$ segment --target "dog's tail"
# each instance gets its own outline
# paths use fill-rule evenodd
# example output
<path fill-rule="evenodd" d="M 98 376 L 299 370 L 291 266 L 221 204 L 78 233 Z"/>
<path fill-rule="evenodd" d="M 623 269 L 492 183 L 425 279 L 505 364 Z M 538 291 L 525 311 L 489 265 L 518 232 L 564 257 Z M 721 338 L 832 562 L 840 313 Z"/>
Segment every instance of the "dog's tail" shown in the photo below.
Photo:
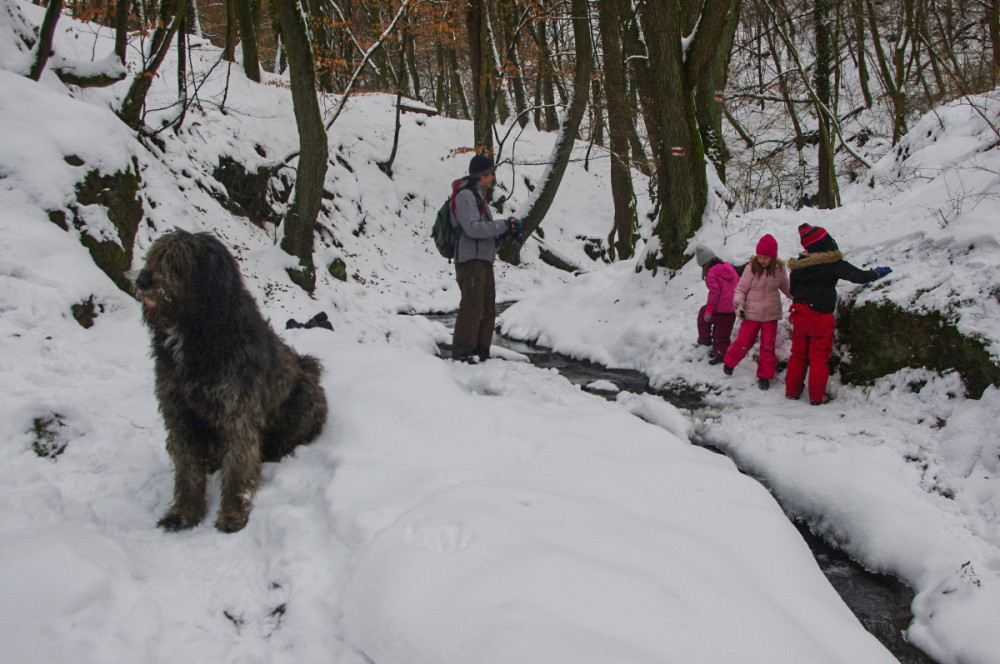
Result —
<path fill-rule="evenodd" d="M 298 358 L 300 369 L 306 374 L 318 379 L 321 374 L 323 369 L 321 361 L 317 357 L 310 355 L 300 355 Z"/>
<path fill-rule="evenodd" d="M 319 435 L 326 421 L 328 408 L 325 392 L 319 381 L 323 366 L 317 357 L 306 355 L 297 358 L 302 372 L 288 399 L 282 406 L 277 418 L 263 435 L 261 454 L 263 461 L 276 461 L 292 451 L 295 446 L 310 442 Z"/>

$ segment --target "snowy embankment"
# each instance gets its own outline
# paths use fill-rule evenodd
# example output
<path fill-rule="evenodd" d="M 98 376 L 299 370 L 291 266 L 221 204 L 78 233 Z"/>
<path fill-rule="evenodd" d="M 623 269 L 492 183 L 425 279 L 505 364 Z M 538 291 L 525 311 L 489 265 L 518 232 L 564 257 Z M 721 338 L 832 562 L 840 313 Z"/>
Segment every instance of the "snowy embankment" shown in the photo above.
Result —
<path fill-rule="evenodd" d="M 318 288 L 311 298 L 289 283 L 271 226 L 262 229 L 224 210 L 213 196 L 223 192 L 211 174 L 223 156 L 252 168 L 296 149 L 290 98 L 280 76 L 257 86 L 216 66 L 180 132 L 163 131 L 160 146 L 136 142 L 109 111 L 128 83 L 105 90 L 68 90 L 47 73 L 39 85 L 2 69 L 23 59 L 4 17 L 0 22 L 0 501 L 0 637 L 12 662 L 511 662 L 889 662 L 893 659 L 859 624 L 829 586 L 801 539 L 768 493 L 725 460 L 688 444 L 685 417 L 658 399 L 622 397 L 616 405 L 584 393 L 554 373 L 499 359 L 472 368 L 435 357 L 442 326 L 398 313 L 453 308 L 458 299 L 450 267 L 435 254 L 428 235 L 431 218 L 451 180 L 465 169 L 469 125 L 455 120 L 404 116 L 403 139 L 391 180 L 376 168 L 391 147 L 394 118 L 389 95 L 357 96 L 330 132 L 329 204 L 317 239 Z M 145 216 L 136 240 L 136 266 L 152 239 L 171 227 L 215 232 L 234 250 L 260 308 L 292 346 L 322 358 L 331 419 L 319 439 L 278 464 L 267 464 L 249 525 L 238 534 L 222 535 L 207 522 L 189 532 L 167 534 L 154 527 L 170 500 L 172 480 L 152 387 L 152 366 L 137 304 L 95 267 L 78 235 L 115 236 L 100 206 L 73 210 L 74 187 L 90 169 L 109 175 L 138 163 Z M 578 301 L 548 343 L 568 338 L 598 359 L 620 363 L 643 356 L 676 360 L 687 377 L 709 370 L 676 340 L 687 338 L 696 282 L 687 271 L 669 284 L 624 265 L 580 277 L 551 312 Z M 577 236 L 605 236 L 611 205 L 602 168 L 572 164 L 546 226 L 546 245 L 581 264 L 587 260 Z M 526 246 L 524 265 L 499 269 L 500 299 L 517 299 L 559 287 L 570 279 L 540 263 L 534 239 Z M 63 17 L 55 48 L 82 59 L 111 50 L 107 34 Z M 718 426 L 698 422 L 703 429 L 733 434 L 765 429 L 762 419 L 735 425 L 748 411 L 722 393 Z M 540 175 L 540 167 L 507 165 L 499 171 L 514 210 L 528 195 L 525 179 Z M 527 130 L 505 153 L 519 161 L 541 161 L 552 138 Z M 622 332 L 614 343 L 595 343 L 588 329 L 612 315 L 649 326 Z M 336 330 L 282 330 L 286 318 L 304 319 L 326 310 Z M 509 319 L 541 330 L 550 317 L 526 302 Z M 190 69 L 200 75 L 218 62 L 218 50 L 198 43 Z M 175 97 L 170 76 L 155 80 L 149 107 L 166 107 Z M 70 308 L 93 297 L 97 318 L 86 330 L 72 317 Z M 347 263 L 348 282 L 336 281 L 321 268 L 337 257 Z M 63 231 L 49 216 L 60 209 L 83 223 Z M 218 483 L 210 482 L 210 515 L 218 508 Z M 21 8 L 36 25 L 42 10 L 26 3 Z M 650 362 L 636 362 L 653 376 L 667 377 Z M 801 409 L 806 432 L 817 424 Z"/>
<path fill-rule="evenodd" d="M 832 379 L 836 400 L 823 408 L 785 399 L 781 375 L 768 393 L 757 390 L 752 353 L 730 379 L 708 364 L 703 348 L 696 346 L 695 314 L 707 295 L 693 260 L 669 281 L 622 265 L 586 275 L 544 296 L 528 298 L 503 313 L 502 329 L 516 338 L 531 339 L 565 353 L 619 367 L 640 369 L 659 386 L 679 382 L 705 386 L 712 409 L 696 415 L 698 434 L 726 450 L 744 469 L 764 479 L 785 507 L 870 569 L 896 575 L 918 591 L 908 638 L 942 662 L 1000 662 L 1000 393 L 992 386 L 978 399 L 967 398 L 960 377 L 908 368 L 865 388 L 842 386 Z M 965 335 L 980 339 L 995 361 L 1000 357 L 1000 225 L 1000 151 L 996 147 L 1000 103 L 994 96 L 977 98 L 978 111 L 967 102 L 952 104 L 924 117 L 898 147 L 846 193 L 847 204 L 839 210 L 759 210 L 741 217 L 709 218 L 692 243 L 703 242 L 731 261 L 747 262 L 760 235 L 775 235 L 782 258 L 799 253 L 797 226 L 802 223 L 827 227 L 851 262 L 860 267 L 892 266 L 891 276 L 866 288 L 841 283 L 842 300 L 891 302 L 914 312 L 939 311 Z M 791 329 L 786 320 L 779 326 L 778 359 L 788 359 Z"/>

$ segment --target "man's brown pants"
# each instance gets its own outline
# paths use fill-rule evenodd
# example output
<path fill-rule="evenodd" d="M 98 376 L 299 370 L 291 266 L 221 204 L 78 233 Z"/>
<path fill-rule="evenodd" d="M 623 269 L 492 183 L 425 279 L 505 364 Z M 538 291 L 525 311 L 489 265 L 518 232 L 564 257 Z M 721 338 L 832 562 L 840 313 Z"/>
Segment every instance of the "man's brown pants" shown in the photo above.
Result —
<path fill-rule="evenodd" d="M 496 317 L 495 296 L 495 283 L 492 263 L 482 260 L 472 260 L 456 265 L 457 280 L 461 293 L 461 298 L 454 331 L 452 346 L 452 355 L 454 359 L 464 359 L 472 355 L 478 354 L 482 360 L 488 357 L 494 331 Z"/>

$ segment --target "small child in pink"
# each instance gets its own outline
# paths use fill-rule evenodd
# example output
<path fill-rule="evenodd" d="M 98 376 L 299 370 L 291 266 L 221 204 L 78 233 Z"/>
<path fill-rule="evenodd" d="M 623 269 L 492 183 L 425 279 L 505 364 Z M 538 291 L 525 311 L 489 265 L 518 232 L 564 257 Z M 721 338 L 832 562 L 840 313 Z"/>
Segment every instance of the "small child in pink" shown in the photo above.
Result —
<path fill-rule="evenodd" d="M 781 293 L 790 299 L 789 278 L 783 262 L 777 258 L 777 241 L 770 235 L 765 235 L 758 243 L 755 255 L 745 269 L 736 287 L 734 295 L 734 308 L 742 320 L 736 340 L 729 347 L 724 358 L 724 372 L 731 376 L 734 369 L 754 345 L 760 334 L 760 346 L 757 373 L 759 388 L 767 390 L 775 373 L 776 363 L 775 346 L 778 320 L 782 319 Z"/>
<path fill-rule="evenodd" d="M 736 317 L 733 305 L 735 287 L 739 279 L 739 275 L 731 264 L 722 261 L 707 246 L 699 245 L 695 253 L 697 264 L 702 267 L 702 276 L 709 291 L 706 303 L 698 312 L 698 344 L 712 347 L 710 365 L 722 363 L 724 355 L 730 343 L 732 330 Z"/>

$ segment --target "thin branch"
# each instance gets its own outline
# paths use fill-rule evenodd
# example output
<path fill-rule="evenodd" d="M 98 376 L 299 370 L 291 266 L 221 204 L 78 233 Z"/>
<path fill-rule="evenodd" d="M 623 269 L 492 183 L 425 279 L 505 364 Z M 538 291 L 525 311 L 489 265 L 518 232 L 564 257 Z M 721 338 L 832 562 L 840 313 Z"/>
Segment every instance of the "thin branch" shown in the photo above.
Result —
<path fill-rule="evenodd" d="M 799 58 L 798 53 L 784 29 L 777 26 L 777 15 L 771 6 L 769 0 L 761 0 L 775 19 L 775 29 L 787 47 L 789 53 L 794 60 L 803 84 L 814 103 L 818 111 L 825 115 L 830 122 L 842 146 L 857 160 L 867 168 L 871 168 L 872 164 L 862 156 L 848 144 L 844 137 L 838 120 L 828 107 L 821 101 L 810 83 L 804 68 Z"/>

